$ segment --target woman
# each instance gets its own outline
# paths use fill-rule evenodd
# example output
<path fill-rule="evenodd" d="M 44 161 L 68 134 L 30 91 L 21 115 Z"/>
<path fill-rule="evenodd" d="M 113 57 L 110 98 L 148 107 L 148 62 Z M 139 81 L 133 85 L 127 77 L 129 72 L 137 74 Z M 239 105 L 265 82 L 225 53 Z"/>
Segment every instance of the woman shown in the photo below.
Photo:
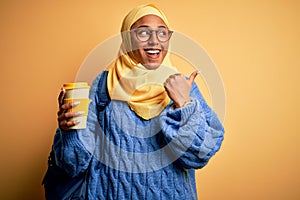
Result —
<path fill-rule="evenodd" d="M 59 98 L 59 106 L 58 119 L 59 127 L 55 136 L 53 148 L 55 153 L 57 165 L 62 168 L 72 177 L 89 170 L 88 185 L 88 199 L 197 199 L 194 170 L 205 166 L 209 160 L 219 149 L 223 139 L 224 130 L 216 115 L 208 106 L 193 81 L 198 74 L 195 70 L 188 79 L 173 68 L 169 59 L 169 43 L 172 33 L 165 15 L 154 5 L 143 5 L 135 8 L 124 19 L 121 30 L 122 34 L 122 44 L 119 52 L 119 56 L 113 64 L 107 68 L 107 72 L 100 73 L 93 83 L 90 93 L 91 103 L 89 109 L 87 128 L 79 130 L 69 129 L 79 122 L 70 119 L 80 113 L 67 112 L 76 104 L 63 104 L 65 90 L 61 91 Z M 97 96 L 99 82 L 107 74 L 107 94 L 110 100 L 99 110 L 98 104 L 102 97 Z"/>

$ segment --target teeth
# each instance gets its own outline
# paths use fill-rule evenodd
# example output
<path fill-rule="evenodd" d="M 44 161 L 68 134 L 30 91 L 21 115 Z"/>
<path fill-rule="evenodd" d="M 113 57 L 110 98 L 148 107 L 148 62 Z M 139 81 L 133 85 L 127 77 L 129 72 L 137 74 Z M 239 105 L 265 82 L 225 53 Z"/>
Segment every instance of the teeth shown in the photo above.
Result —
<path fill-rule="evenodd" d="M 147 50 L 146 52 L 150 54 L 157 54 L 161 51 L 157 50 Z"/>

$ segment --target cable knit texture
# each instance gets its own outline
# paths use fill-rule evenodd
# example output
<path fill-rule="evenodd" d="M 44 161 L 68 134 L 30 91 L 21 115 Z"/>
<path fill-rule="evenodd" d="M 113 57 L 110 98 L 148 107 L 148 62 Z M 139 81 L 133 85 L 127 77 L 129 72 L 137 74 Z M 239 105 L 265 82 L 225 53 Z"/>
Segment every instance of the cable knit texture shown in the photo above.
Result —
<path fill-rule="evenodd" d="M 206 103 L 195 84 L 193 84 L 191 91 L 192 103 L 182 108 L 173 110 L 171 102 L 160 115 L 150 120 L 145 120 L 136 115 L 130 108 L 126 102 L 112 100 L 101 112 L 97 107 L 96 92 L 102 72 L 95 80 L 91 88 L 90 97 L 92 101 L 89 108 L 88 125 L 86 129 L 67 131 L 57 130 L 54 140 L 54 148 L 57 164 L 73 177 L 84 172 L 90 165 L 90 176 L 88 180 L 88 195 L 91 200 L 102 199 L 119 199 L 180 200 L 197 199 L 195 180 L 195 170 L 204 167 L 212 156 L 219 150 L 223 139 L 224 130 L 216 115 Z"/>

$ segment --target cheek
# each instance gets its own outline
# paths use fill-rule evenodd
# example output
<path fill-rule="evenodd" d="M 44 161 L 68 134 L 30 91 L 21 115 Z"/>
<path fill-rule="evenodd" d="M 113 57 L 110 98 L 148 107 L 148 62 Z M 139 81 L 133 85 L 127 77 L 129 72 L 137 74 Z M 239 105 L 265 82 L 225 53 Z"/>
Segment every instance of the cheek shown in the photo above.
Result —
<path fill-rule="evenodd" d="M 163 45 L 163 49 L 162 53 L 163 59 L 165 57 L 168 52 L 168 49 L 169 45 L 167 44 L 165 45 Z"/>
<path fill-rule="evenodd" d="M 140 49 L 140 43 L 136 38 L 132 36 L 131 39 L 132 50 L 134 51 L 138 49 Z"/>
<path fill-rule="evenodd" d="M 164 50 L 167 51 L 168 51 L 169 45 L 169 41 L 165 42 L 167 43 L 163 43 L 163 45 L 162 45 Z"/>
<path fill-rule="evenodd" d="M 141 55 L 140 46 L 140 42 L 136 40 L 132 35 L 131 37 L 131 48 L 132 46 L 131 50 L 133 53 L 134 59 L 138 61 L 139 62 L 141 62 Z"/>
<path fill-rule="evenodd" d="M 139 62 L 143 63 L 145 58 L 143 57 L 145 57 L 144 52 L 142 47 L 141 49 L 141 46 L 137 43 L 131 45 L 133 45 L 132 53 L 133 51 L 134 59 L 137 60 Z"/>

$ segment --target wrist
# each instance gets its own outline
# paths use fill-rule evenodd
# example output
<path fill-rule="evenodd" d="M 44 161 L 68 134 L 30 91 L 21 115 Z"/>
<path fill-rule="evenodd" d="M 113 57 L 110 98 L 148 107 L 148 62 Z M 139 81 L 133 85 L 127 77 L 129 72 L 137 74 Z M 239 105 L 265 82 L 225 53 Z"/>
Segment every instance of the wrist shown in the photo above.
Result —
<path fill-rule="evenodd" d="M 192 103 L 192 102 L 189 98 L 189 100 L 182 102 L 184 103 L 179 104 L 175 104 L 175 108 L 182 108 L 186 106 L 187 106 L 187 105 Z"/>

